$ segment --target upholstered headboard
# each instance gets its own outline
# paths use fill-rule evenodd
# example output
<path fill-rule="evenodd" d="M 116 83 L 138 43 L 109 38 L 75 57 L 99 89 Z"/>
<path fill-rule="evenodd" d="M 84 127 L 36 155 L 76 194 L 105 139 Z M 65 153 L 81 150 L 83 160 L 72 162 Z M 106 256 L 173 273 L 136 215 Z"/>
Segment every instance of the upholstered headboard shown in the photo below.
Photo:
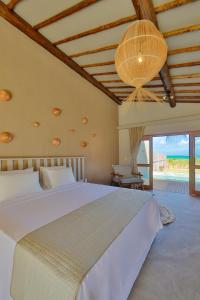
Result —
<path fill-rule="evenodd" d="M 23 157 L 25 158 L 19 157 L 21 158 L 15 157 L 11 158 L 1 157 L 0 160 L 0 169 L 1 171 L 23 169 L 29 167 L 29 168 L 33 166 L 34 170 L 38 170 L 40 166 L 71 166 L 76 180 L 84 180 L 85 178 L 85 157 L 67 157 L 63 156 L 65 157 Z"/>

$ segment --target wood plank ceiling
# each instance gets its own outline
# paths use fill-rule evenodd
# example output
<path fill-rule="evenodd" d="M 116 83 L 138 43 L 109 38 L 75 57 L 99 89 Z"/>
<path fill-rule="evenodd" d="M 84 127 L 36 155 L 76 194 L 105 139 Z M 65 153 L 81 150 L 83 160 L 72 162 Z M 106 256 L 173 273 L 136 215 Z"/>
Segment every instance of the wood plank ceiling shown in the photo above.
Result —
<path fill-rule="evenodd" d="M 161 97 L 166 96 L 166 101 L 173 107 L 178 103 L 200 103 L 200 0 L 175 0 L 171 1 L 155 0 L 114 0 L 61 0 L 57 1 L 41 0 L 0 0 L 0 15 L 43 47 L 107 95 L 119 105 L 134 89 L 122 82 L 115 71 L 114 60 L 115 50 L 128 25 L 135 20 L 145 18 L 152 20 L 158 27 L 166 39 L 168 46 L 168 60 L 158 76 L 145 86 Z"/>

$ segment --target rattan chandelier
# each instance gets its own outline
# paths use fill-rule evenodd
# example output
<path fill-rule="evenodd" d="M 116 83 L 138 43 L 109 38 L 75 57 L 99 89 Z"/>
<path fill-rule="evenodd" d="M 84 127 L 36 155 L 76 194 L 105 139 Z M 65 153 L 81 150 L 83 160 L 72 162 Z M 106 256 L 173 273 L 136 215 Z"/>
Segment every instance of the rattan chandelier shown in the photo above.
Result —
<path fill-rule="evenodd" d="M 115 64 L 117 72 L 122 81 L 135 88 L 132 94 L 128 96 L 127 101 L 136 101 L 153 100 L 161 102 L 162 98 L 158 97 L 152 92 L 146 89 L 142 88 L 142 86 L 153 79 L 158 73 L 161 69 L 165 62 L 167 58 L 167 45 L 163 36 L 152 22 L 144 19 L 145 20 L 139 20 L 131 24 L 126 31 L 120 44 L 119 44 L 115 54 Z"/>

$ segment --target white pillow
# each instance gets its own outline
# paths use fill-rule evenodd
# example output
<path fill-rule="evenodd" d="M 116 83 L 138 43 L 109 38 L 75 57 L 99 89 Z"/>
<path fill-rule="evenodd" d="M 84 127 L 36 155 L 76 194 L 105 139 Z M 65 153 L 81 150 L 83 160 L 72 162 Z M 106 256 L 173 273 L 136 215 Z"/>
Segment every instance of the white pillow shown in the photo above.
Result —
<path fill-rule="evenodd" d="M 53 166 L 51 167 L 40 167 L 39 173 L 40 179 L 40 183 L 42 187 L 42 188 L 47 189 L 47 188 L 51 188 L 49 181 L 49 179 L 47 175 L 47 170 L 49 169 L 53 170 L 64 169 L 66 170 L 66 166 Z"/>
<path fill-rule="evenodd" d="M 27 169 L 19 170 L 4 171 L 0 171 L 0 175 L 11 175 L 24 174 L 31 173 L 33 172 L 33 168 L 25 168 Z"/>
<path fill-rule="evenodd" d="M 33 172 L 31 173 L 11 175 L 10 176 L 4 175 L 0 175 L 0 202 L 2 202 L 10 198 L 12 198 L 16 196 L 28 194 L 30 193 L 42 191 L 42 190 L 39 183 L 39 173 L 37 172 Z"/>
<path fill-rule="evenodd" d="M 63 185 L 73 183 L 75 182 L 75 179 L 71 167 L 67 167 L 69 168 L 59 168 L 55 169 L 51 168 L 47 168 L 45 171 L 46 175 L 46 187 L 48 188 L 52 188 Z"/>

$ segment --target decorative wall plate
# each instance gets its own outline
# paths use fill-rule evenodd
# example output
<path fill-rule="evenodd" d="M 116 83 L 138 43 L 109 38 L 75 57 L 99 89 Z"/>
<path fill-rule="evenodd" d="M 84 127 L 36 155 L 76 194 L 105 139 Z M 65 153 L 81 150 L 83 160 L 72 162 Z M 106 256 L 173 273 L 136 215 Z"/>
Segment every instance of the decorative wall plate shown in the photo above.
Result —
<path fill-rule="evenodd" d="M 87 147 L 88 143 L 87 141 L 81 141 L 80 144 L 81 147 L 83 148 Z"/>
<path fill-rule="evenodd" d="M 69 128 L 69 132 L 74 133 L 76 132 L 76 129 L 72 129 L 74 128 L 70 129 Z"/>
<path fill-rule="evenodd" d="M 88 123 L 88 118 L 85 116 L 81 118 L 81 122 L 84 126 L 85 125 Z"/>
<path fill-rule="evenodd" d="M 52 145 L 57 146 L 59 146 L 61 143 L 61 139 L 56 137 L 57 138 L 53 138 L 52 141 Z"/>
<path fill-rule="evenodd" d="M 10 143 L 13 139 L 13 135 L 9 132 L 1 132 L 0 135 L 0 142 L 3 143 Z"/>
<path fill-rule="evenodd" d="M 33 127 L 38 128 L 40 125 L 40 123 L 36 121 L 36 122 L 33 123 Z"/>
<path fill-rule="evenodd" d="M 54 116 L 60 116 L 62 112 L 62 110 L 60 108 L 56 107 L 52 109 L 52 112 Z"/>
<path fill-rule="evenodd" d="M 0 90 L 0 101 L 6 102 L 11 100 L 12 96 L 11 92 L 10 92 L 7 90 Z"/>

